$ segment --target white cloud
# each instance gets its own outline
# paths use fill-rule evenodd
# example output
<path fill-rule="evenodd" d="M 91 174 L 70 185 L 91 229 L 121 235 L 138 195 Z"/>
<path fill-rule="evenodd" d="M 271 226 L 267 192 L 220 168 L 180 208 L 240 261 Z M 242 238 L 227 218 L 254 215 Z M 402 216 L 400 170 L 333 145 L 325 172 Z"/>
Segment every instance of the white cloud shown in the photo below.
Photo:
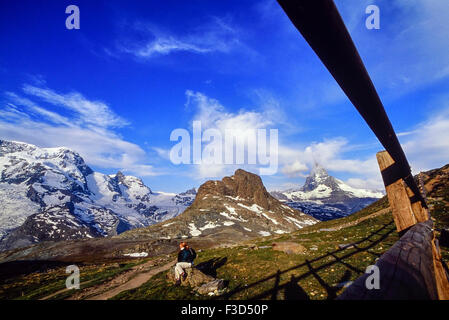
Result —
<path fill-rule="evenodd" d="M 119 44 L 119 50 L 123 52 L 128 53 L 140 58 L 150 58 L 161 55 L 167 55 L 177 52 L 189 52 L 198 54 L 202 54 L 214 52 L 220 52 L 225 53 L 229 52 L 241 44 L 238 38 L 238 32 L 222 19 L 217 18 L 213 18 L 212 22 L 200 26 L 193 30 L 189 33 L 181 35 L 175 35 L 167 31 L 162 31 L 158 28 L 139 23 L 135 25 L 135 31 L 140 31 L 148 39 L 143 41 L 133 41 L 126 39 Z"/>
<path fill-rule="evenodd" d="M 257 144 L 257 137 L 252 134 L 251 130 L 264 129 L 268 129 L 274 125 L 271 117 L 269 116 L 273 111 L 267 106 L 263 112 L 251 111 L 242 109 L 237 112 L 229 112 L 216 100 L 208 97 L 202 93 L 187 90 L 186 95 L 187 99 L 186 108 L 195 111 L 192 121 L 200 121 L 203 132 L 208 129 L 217 129 L 221 134 L 224 139 L 226 132 L 231 132 L 239 138 L 235 142 L 235 148 L 242 147 L 247 155 L 257 157 L 256 153 L 246 146 Z M 241 167 L 250 170 L 254 170 L 258 167 L 255 165 L 243 165 L 207 164 L 207 161 L 211 161 L 207 156 L 202 158 L 203 163 L 195 166 L 197 173 L 196 178 L 215 177 L 219 177 L 231 173 L 236 169 Z M 222 160 L 224 163 L 225 154 L 235 154 L 234 146 L 223 146 Z M 208 144 L 203 142 L 203 146 L 209 145 Z"/>
<path fill-rule="evenodd" d="M 347 183 L 359 187 L 380 189 L 383 185 L 374 153 L 365 159 L 353 159 L 343 157 L 347 152 L 355 150 L 360 146 L 351 145 L 344 137 L 335 137 L 337 138 L 301 145 L 284 144 L 280 139 L 277 154 L 272 156 L 278 156 L 280 170 L 279 174 L 289 177 L 304 177 L 317 162 L 327 169 L 336 172 L 345 173 L 353 176 Z M 215 128 L 224 133 L 226 129 L 243 130 L 254 128 L 278 128 L 280 133 L 281 138 L 284 126 L 282 118 L 270 117 L 274 109 L 266 108 L 261 111 L 240 110 L 236 112 L 230 112 L 218 101 L 198 92 L 187 91 L 187 108 L 195 111 L 192 121 L 201 121 L 203 130 L 210 128 Z M 212 165 L 203 164 L 195 166 L 196 170 L 194 174 L 195 178 L 218 177 L 232 173 L 236 168 L 241 167 L 257 173 L 256 166 L 244 165 Z M 250 136 L 244 136 L 252 143 L 258 143 Z M 278 103 L 269 104 L 275 109 L 279 107 Z M 223 153 L 231 151 L 223 149 Z"/>
<path fill-rule="evenodd" d="M 126 125 L 126 121 L 115 114 L 104 102 L 98 101 L 92 101 L 85 98 L 84 96 L 77 92 L 73 92 L 66 94 L 59 94 L 50 89 L 37 87 L 28 85 L 24 85 L 23 90 L 25 93 L 39 98 L 51 104 L 68 109 L 74 112 L 76 116 L 75 120 L 78 120 L 81 124 L 85 124 L 95 128 L 99 127 L 103 128 L 114 127 L 120 127 Z"/>
<path fill-rule="evenodd" d="M 414 173 L 439 167 L 449 163 L 449 107 L 446 102 L 445 108 L 441 109 L 428 117 L 428 119 L 417 125 L 414 130 L 409 132 L 404 136 L 400 138 L 405 152 L 410 161 Z"/>
<path fill-rule="evenodd" d="M 154 168 L 147 163 L 145 151 L 137 145 L 125 140 L 111 128 L 126 125 L 126 121 L 115 114 L 106 103 L 102 102 L 89 100 L 79 93 L 60 94 L 50 89 L 25 85 L 23 89 L 28 95 L 41 100 L 51 105 L 52 109 L 71 112 L 70 119 L 54 110 L 47 109 L 28 98 L 23 97 L 11 92 L 6 92 L 6 97 L 14 103 L 7 103 L 5 108 L 0 111 L 0 135 L 3 139 L 27 142 L 43 147 L 57 147 L 64 146 L 72 149 L 79 153 L 85 159 L 88 164 L 103 168 L 120 169 L 141 176 L 149 176 L 158 174 Z"/>
<path fill-rule="evenodd" d="M 307 175 L 305 173 L 309 171 L 309 168 L 303 163 L 298 160 L 296 160 L 290 164 L 286 164 L 281 170 L 286 176 L 291 177 L 303 177 Z"/>
<path fill-rule="evenodd" d="M 271 117 L 267 117 L 267 113 L 272 112 L 268 108 L 262 112 L 242 110 L 236 113 L 228 112 L 217 100 L 212 99 L 201 93 L 188 90 L 186 92 L 187 100 L 186 107 L 192 106 L 197 110 L 193 120 L 200 120 L 204 129 L 211 128 L 217 128 L 224 132 L 225 129 L 240 130 L 264 128 L 274 124 L 271 119 Z"/>
<path fill-rule="evenodd" d="M 59 124 L 63 124 L 68 126 L 72 126 L 74 124 L 70 120 L 56 113 L 43 108 L 38 106 L 32 101 L 26 98 L 18 96 L 18 95 L 12 92 L 6 92 L 7 97 L 8 97 L 15 103 L 23 106 L 28 107 L 29 110 L 37 115 L 41 116 L 54 123 Z M 17 110 L 17 106 L 13 105 L 13 109 Z"/>

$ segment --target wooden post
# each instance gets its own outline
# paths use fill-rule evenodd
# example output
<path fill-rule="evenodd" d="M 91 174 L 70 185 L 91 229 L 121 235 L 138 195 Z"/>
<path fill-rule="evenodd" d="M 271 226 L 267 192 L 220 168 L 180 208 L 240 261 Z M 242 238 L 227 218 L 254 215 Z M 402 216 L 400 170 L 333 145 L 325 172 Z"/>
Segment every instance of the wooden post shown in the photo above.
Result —
<path fill-rule="evenodd" d="M 394 165 L 394 161 L 388 153 L 387 151 L 383 151 L 376 154 L 380 170 L 381 170 L 387 194 L 396 228 L 398 232 L 401 232 L 416 224 L 417 222 L 406 186 L 404 182 L 401 178 L 395 180 L 395 177 L 387 177 L 385 171 L 386 170 Z"/>
<path fill-rule="evenodd" d="M 415 217 L 418 223 L 427 221 L 430 217 L 427 209 L 423 207 L 421 201 L 419 200 L 414 201 L 416 202 L 411 203 L 411 206 Z M 410 188 L 406 186 L 407 193 L 409 197 L 410 200 L 414 195 Z"/>
<path fill-rule="evenodd" d="M 397 179 L 394 176 L 394 161 L 386 150 L 376 154 L 377 159 L 382 175 L 388 198 L 398 233 L 403 231 L 420 222 L 425 222 L 431 218 L 427 209 L 423 207 L 421 201 L 417 200 L 414 194 L 411 190 L 405 183 L 402 178 Z M 436 286 L 439 300 L 449 300 L 449 283 L 445 269 L 444 269 L 440 251 L 436 243 L 435 234 L 433 231 L 432 249 L 433 266 Z M 412 204 L 411 199 L 415 199 Z"/>

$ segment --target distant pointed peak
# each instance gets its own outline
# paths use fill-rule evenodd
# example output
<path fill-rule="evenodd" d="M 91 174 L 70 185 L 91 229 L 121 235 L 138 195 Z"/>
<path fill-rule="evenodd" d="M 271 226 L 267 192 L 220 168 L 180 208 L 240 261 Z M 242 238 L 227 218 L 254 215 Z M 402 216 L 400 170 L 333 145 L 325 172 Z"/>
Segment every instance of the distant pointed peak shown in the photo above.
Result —
<path fill-rule="evenodd" d="M 326 169 L 322 166 L 319 163 L 315 162 L 314 166 L 311 171 L 310 174 L 312 176 L 327 176 L 329 175 Z"/>
<path fill-rule="evenodd" d="M 116 179 L 120 182 L 122 182 L 124 180 L 125 176 L 121 171 L 118 171 L 115 176 Z"/>

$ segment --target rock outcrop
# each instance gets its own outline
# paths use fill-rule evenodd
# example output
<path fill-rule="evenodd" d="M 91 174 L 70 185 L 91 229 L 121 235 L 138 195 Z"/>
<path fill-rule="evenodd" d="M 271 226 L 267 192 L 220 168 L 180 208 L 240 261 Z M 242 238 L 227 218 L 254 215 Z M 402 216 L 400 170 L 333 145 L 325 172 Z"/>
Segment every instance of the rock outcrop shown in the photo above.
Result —
<path fill-rule="evenodd" d="M 199 269 L 195 267 L 190 268 L 186 268 L 185 271 L 186 275 L 185 279 L 181 279 L 181 285 L 191 287 L 195 291 L 202 295 L 211 294 L 217 294 L 221 290 L 225 288 L 226 282 L 222 279 L 216 279 L 213 277 L 204 273 Z M 167 279 L 170 283 L 174 284 L 176 281 L 174 275 L 174 267 L 168 274 L 167 272 Z"/>
<path fill-rule="evenodd" d="M 194 203 L 180 215 L 175 218 L 153 226 L 127 232 L 120 236 L 127 238 L 134 238 L 143 237 L 173 239 L 182 239 L 194 237 L 212 237 L 218 240 L 233 240 L 237 241 L 248 238 L 287 233 L 314 224 L 317 220 L 297 210 L 290 208 L 271 196 L 264 186 L 260 177 L 252 173 L 239 169 L 233 176 L 225 177 L 220 181 L 206 181 L 198 190 Z"/>

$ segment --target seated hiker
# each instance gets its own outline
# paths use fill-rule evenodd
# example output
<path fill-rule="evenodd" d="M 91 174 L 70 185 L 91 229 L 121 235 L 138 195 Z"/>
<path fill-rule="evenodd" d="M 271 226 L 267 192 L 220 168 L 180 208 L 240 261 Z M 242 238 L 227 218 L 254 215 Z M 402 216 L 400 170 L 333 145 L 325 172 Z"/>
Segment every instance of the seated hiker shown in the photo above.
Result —
<path fill-rule="evenodd" d="M 186 242 L 181 242 L 179 246 L 180 250 L 178 254 L 178 261 L 175 267 L 175 275 L 176 285 L 179 285 L 181 282 L 181 277 L 184 281 L 186 277 L 187 276 L 184 269 L 193 267 L 193 262 L 196 257 L 196 253 L 194 249 L 189 247 Z"/>

